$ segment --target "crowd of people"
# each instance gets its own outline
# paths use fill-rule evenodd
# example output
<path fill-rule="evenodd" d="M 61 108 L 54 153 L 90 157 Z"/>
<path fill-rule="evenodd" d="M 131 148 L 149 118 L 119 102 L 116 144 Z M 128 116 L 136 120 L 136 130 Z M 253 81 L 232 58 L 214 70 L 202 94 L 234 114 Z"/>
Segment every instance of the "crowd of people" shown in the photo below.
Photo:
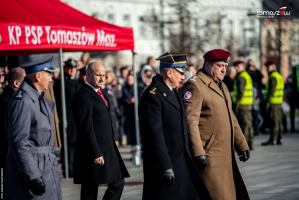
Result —
<path fill-rule="evenodd" d="M 252 102 L 246 108 L 247 102 L 240 109 L 235 107 L 235 114 L 245 115 L 243 117 L 239 116 L 239 124 L 242 119 L 247 119 L 247 121 L 245 120 L 244 134 L 248 136 L 247 140 L 253 150 L 253 135 L 261 135 L 267 127 L 278 132 L 275 135 L 279 135 L 276 141 L 277 145 L 282 143 L 281 136 L 283 131 L 295 132 L 295 109 L 298 108 L 298 90 L 296 85 L 297 81 L 296 74 L 296 66 L 292 67 L 292 71 L 286 81 L 283 81 L 283 79 L 277 71 L 275 62 L 270 61 L 265 64 L 269 77 L 271 83 L 271 74 L 276 73 L 277 77 L 284 82 L 280 89 L 281 91 L 279 103 L 280 106 L 273 110 L 281 110 L 277 113 L 275 115 L 279 122 L 270 121 L 275 116 L 271 116 L 272 113 L 267 110 L 270 106 L 271 103 L 269 102 L 271 97 L 267 97 L 269 89 L 269 82 L 265 85 L 262 80 L 264 76 L 260 70 L 255 67 L 254 61 L 250 59 L 246 64 L 240 60 L 233 63 L 233 66 L 229 67 L 223 82 L 227 85 L 232 98 L 237 97 L 240 93 L 239 101 L 242 97 L 242 95 L 246 93 L 245 89 L 246 79 L 251 85 L 249 89 L 253 91 L 249 96 L 253 95 Z M 285 112 L 281 103 L 285 106 L 289 105 L 290 109 L 290 116 L 291 126 L 289 130 L 287 126 Z M 274 136 L 270 142 L 263 143 L 263 145 L 274 144 Z M 282 125 L 282 127 L 273 127 L 273 125 L 278 123 Z M 276 78 L 272 78 L 275 84 L 276 85 Z M 273 85 L 272 93 L 276 92 Z M 239 90 L 243 87 L 243 91 Z M 246 113 L 246 109 L 250 113 Z M 238 113 L 239 109 L 241 113 Z"/>
<path fill-rule="evenodd" d="M 218 113 L 215 117 L 220 119 L 223 113 L 228 114 L 222 117 L 230 120 L 227 124 L 239 124 L 241 128 L 235 127 L 236 135 L 241 140 L 246 140 L 247 144 L 240 143 L 239 155 L 242 161 L 249 159 L 250 153 L 248 149 L 253 150 L 254 135 L 260 135 L 267 127 L 271 129 L 270 139 L 261 145 L 283 145 L 282 133 L 287 131 L 283 105 L 284 101 L 290 106 L 291 132 L 295 132 L 295 111 L 299 104 L 299 66 L 294 66 L 286 82 L 276 68 L 276 63 L 272 61 L 265 63 L 269 78 L 266 84 L 262 83 L 263 75 L 251 59 L 246 63 L 241 60 L 234 61 L 232 66 L 226 69 L 230 53 L 223 50 L 212 50 L 204 55 L 205 61 L 202 67 L 187 63 L 187 57 L 182 54 L 166 54 L 159 57 L 160 63 L 159 74 L 155 68 L 155 58 L 149 57 L 146 63 L 142 65 L 135 78 L 131 66 L 125 66 L 119 69 L 119 77 L 112 71 L 107 71 L 103 65 L 97 62 L 91 63 L 89 54 L 84 52 L 80 60 L 69 59 L 64 62 L 63 73 L 50 68 L 52 57 L 47 56 L 27 62 L 20 67 L 8 71 L 8 67 L 0 67 L 0 105 L 2 136 L 5 136 L 4 129 L 5 125 L 12 135 L 19 134 L 14 127 L 13 123 L 19 120 L 14 118 L 19 114 L 12 109 L 11 113 L 5 111 L 11 98 L 15 99 L 14 104 L 10 105 L 24 108 L 19 99 L 27 98 L 27 93 L 34 103 L 39 103 L 43 117 L 38 120 L 47 121 L 52 116 L 54 129 L 53 136 L 47 139 L 40 138 L 33 134 L 36 141 L 40 140 L 46 144 L 54 143 L 55 147 L 61 147 L 61 160 L 63 176 L 68 172 L 68 177 L 74 177 L 74 168 L 75 149 L 80 149 L 78 142 L 83 147 L 87 145 L 84 140 L 78 139 L 80 133 L 88 131 L 81 128 L 93 123 L 91 119 L 86 120 L 94 106 L 87 107 L 94 103 L 81 97 L 87 95 L 80 88 L 87 87 L 90 91 L 93 86 L 97 86 L 97 96 L 108 109 L 107 116 L 111 122 L 113 140 L 116 146 L 132 145 L 132 149 L 137 144 L 136 137 L 135 110 L 136 96 L 141 102 L 139 112 L 143 150 L 146 157 L 150 158 L 153 148 L 148 146 L 163 144 L 164 140 L 169 140 L 166 146 L 170 153 L 175 148 L 172 134 L 181 129 L 180 119 L 188 125 L 183 127 L 186 136 L 187 131 L 193 144 L 193 162 L 203 170 L 208 166 L 206 154 L 209 149 L 207 144 L 225 129 L 217 130 L 210 135 L 210 131 L 198 133 L 198 122 L 202 126 L 213 127 L 213 120 L 204 121 L 210 117 L 211 109 L 216 109 Z M 42 75 L 35 75 L 42 71 L 49 72 L 48 81 L 50 85 L 43 85 Z M 62 78 L 64 82 L 64 90 L 66 115 L 64 120 L 61 87 Z M 163 155 L 164 150 L 157 147 L 155 154 L 161 153 L 159 158 L 161 162 L 171 165 Z M 165 169 L 168 184 L 173 185 L 173 170 Z M 7 139 L 2 140 L 3 158 L 9 153 Z M 43 127 L 43 123 L 33 125 L 30 121 L 32 129 L 41 129 L 45 131 L 53 131 L 48 127 Z M 157 122 L 155 115 L 161 112 L 170 114 L 174 121 L 169 121 L 169 115 L 162 114 L 162 118 Z M 34 184 L 44 183 L 42 179 L 36 178 L 29 186 L 34 191 Z M 122 191 L 124 182 L 120 181 L 111 185 Z M 162 126 L 164 134 L 171 136 L 162 140 L 158 134 Z M 128 177 L 125 166 L 121 164 L 122 172 L 119 176 Z M 121 163 L 118 151 L 116 150 L 116 157 L 111 162 Z M 161 124 L 165 122 L 171 124 L 172 128 L 166 130 Z M 62 144 L 64 131 L 67 137 L 67 148 Z M 91 74 L 100 77 L 100 84 L 91 78 Z M 207 140 L 204 149 L 197 143 L 201 140 Z M 96 106 L 98 118 L 103 114 L 101 108 Z M 37 148 L 32 150 L 49 152 L 54 149 L 45 149 Z M 12 125 L 4 124 L 6 117 L 10 117 Z M 95 162 L 103 166 L 104 160 L 99 157 Z M 26 123 L 30 118 L 24 116 L 20 123 Z M 189 184 L 192 178 L 180 177 Z M 65 153 L 68 158 L 68 170 L 65 165 Z M 15 94 L 23 81 L 26 82 L 19 91 Z M 134 85 L 137 85 L 137 95 L 134 94 Z M 21 143 L 23 142 L 20 138 L 12 144 Z M 190 163 L 185 166 L 186 170 L 192 168 Z M 35 106 L 30 104 L 32 110 L 37 113 Z M 58 172 L 53 169 L 54 180 Z M 184 112 L 183 104 L 188 118 L 184 118 Z M 198 136 L 207 134 L 207 137 L 198 138 Z M 218 61 L 221 65 L 221 72 L 217 65 Z M 50 110 L 53 106 L 53 115 L 50 115 Z M 87 195 L 89 185 L 84 189 Z M 208 94 L 211 88 L 215 93 Z M 172 110 L 171 104 L 178 110 Z M 228 110 L 219 111 L 225 108 L 228 106 Z M 50 159 L 53 165 L 55 165 L 55 161 Z M 226 77 L 221 77 L 226 71 Z M 214 105 L 211 101 L 219 102 Z M 221 98 L 227 99 L 223 103 Z M 232 107 L 227 105 L 231 101 Z M 181 147 L 188 144 L 181 143 Z M 151 181 L 151 174 L 147 179 Z M 231 118 L 231 109 L 234 114 Z M 206 114 L 206 118 L 200 116 Z M 27 159 L 26 156 L 19 159 Z M 215 185 L 220 184 L 216 180 Z M 85 160 L 84 156 L 79 159 Z M 33 112 L 32 116 L 37 117 Z M 155 96 L 159 92 L 159 97 Z M 15 162 L 10 164 L 15 166 Z M 205 195 L 209 196 L 208 191 Z M 200 118 L 199 122 L 196 116 Z"/>

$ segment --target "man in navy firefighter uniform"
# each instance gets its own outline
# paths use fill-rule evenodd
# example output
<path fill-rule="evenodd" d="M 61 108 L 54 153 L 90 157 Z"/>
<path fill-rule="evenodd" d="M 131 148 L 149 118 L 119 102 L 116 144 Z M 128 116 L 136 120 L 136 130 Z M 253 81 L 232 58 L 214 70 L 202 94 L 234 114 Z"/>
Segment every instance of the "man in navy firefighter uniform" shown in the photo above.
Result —
<path fill-rule="evenodd" d="M 151 84 L 144 92 L 141 97 L 139 107 L 140 128 L 144 143 L 143 148 L 144 172 L 143 200 L 166 200 L 164 199 L 179 200 L 186 199 L 191 200 L 202 199 L 207 200 L 212 199 L 201 176 L 197 171 L 195 166 L 192 161 L 189 150 L 188 143 L 188 138 L 187 119 L 182 101 L 179 97 L 176 88 L 185 78 L 184 74 L 185 72 L 186 54 L 177 54 L 168 52 L 156 59 L 160 61 L 160 73 L 154 77 Z"/>
<path fill-rule="evenodd" d="M 55 104 L 43 97 L 43 91 L 47 89 L 50 81 L 51 83 L 51 72 L 55 72 L 52 67 L 51 63 L 53 55 L 45 55 L 24 63 L 21 67 L 25 69 L 26 77 L 18 89 L 11 98 L 6 111 L 5 131 L 9 146 L 7 158 L 5 175 L 6 193 L 6 198 L 13 200 L 19 199 L 26 200 L 61 200 L 62 196 L 59 176 L 58 165 L 54 151 L 54 134 L 52 118 Z"/>

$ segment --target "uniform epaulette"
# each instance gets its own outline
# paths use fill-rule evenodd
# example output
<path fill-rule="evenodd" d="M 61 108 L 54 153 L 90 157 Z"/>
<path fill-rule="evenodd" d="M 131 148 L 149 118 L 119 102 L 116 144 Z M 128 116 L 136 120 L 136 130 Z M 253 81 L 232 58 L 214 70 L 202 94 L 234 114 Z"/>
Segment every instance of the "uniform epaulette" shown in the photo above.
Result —
<path fill-rule="evenodd" d="M 23 95 L 22 97 L 22 92 L 24 91 L 20 90 L 16 96 L 16 99 L 22 99 Z"/>
<path fill-rule="evenodd" d="M 148 92 L 150 93 L 154 95 L 155 95 L 155 90 L 158 88 L 154 87 Z"/>

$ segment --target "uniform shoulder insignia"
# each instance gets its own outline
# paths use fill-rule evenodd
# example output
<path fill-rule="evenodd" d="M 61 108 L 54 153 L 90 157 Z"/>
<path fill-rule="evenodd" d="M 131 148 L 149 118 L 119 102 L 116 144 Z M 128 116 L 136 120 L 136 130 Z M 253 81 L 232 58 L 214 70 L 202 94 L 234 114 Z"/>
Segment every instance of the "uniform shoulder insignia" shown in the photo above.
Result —
<path fill-rule="evenodd" d="M 22 99 L 23 95 L 22 97 L 22 92 L 24 91 L 20 90 L 16 96 L 16 99 Z"/>
<path fill-rule="evenodd" d="M 196 82 L 196 75 L 193 76 L 193 77 L 188 80 L 190 80 Z"/>
<path fill-rule="evenodd" d="M 155 95 L 155 91 L 157 88 L 156 87 L 151 90 L 150 89 L 150 93 Z"/>

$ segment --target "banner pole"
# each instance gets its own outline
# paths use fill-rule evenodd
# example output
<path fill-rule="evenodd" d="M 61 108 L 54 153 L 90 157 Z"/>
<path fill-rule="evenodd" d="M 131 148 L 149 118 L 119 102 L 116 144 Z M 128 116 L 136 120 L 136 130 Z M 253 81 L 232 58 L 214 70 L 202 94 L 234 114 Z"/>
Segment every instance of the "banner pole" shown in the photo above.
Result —
<path fill-rule="evenodd" d="M 62 53 L 62 48 L 59 49 L 60 67 L 61 85 L 61 92 L 62 108 L 62 112 L 63 120 L 62 118 L 63 132 L 63 137 L 64 143 L 63 141 L 64 154 L 65 172 L 65 176 L 67 182 L 69 178 L 68 164 L 67 143 L 67 137 L 66 130 L 67 126 L 66 111 L 65 95 L 65 91 L 64 74 L 63 64 Z"/>
<path fill-rule="evenodd" d="M 139 166 L 141 166 L 141 152 L 140 137 L 139 126 L 138 109 L 138 103 L 139 95 L 138 97 L 137 79 L 137 75 L 135 61 L 135 54 L 132 52 L 133 53 L 132 58 L 132 63 L 134 79 L 134 93 L 135 101 L 134 105 L 135 109 L 135 125 L 136 143 L 137 145 L 131 150 L 134 152 L 133 155 L 133 161 L 134 165 Z"/>

